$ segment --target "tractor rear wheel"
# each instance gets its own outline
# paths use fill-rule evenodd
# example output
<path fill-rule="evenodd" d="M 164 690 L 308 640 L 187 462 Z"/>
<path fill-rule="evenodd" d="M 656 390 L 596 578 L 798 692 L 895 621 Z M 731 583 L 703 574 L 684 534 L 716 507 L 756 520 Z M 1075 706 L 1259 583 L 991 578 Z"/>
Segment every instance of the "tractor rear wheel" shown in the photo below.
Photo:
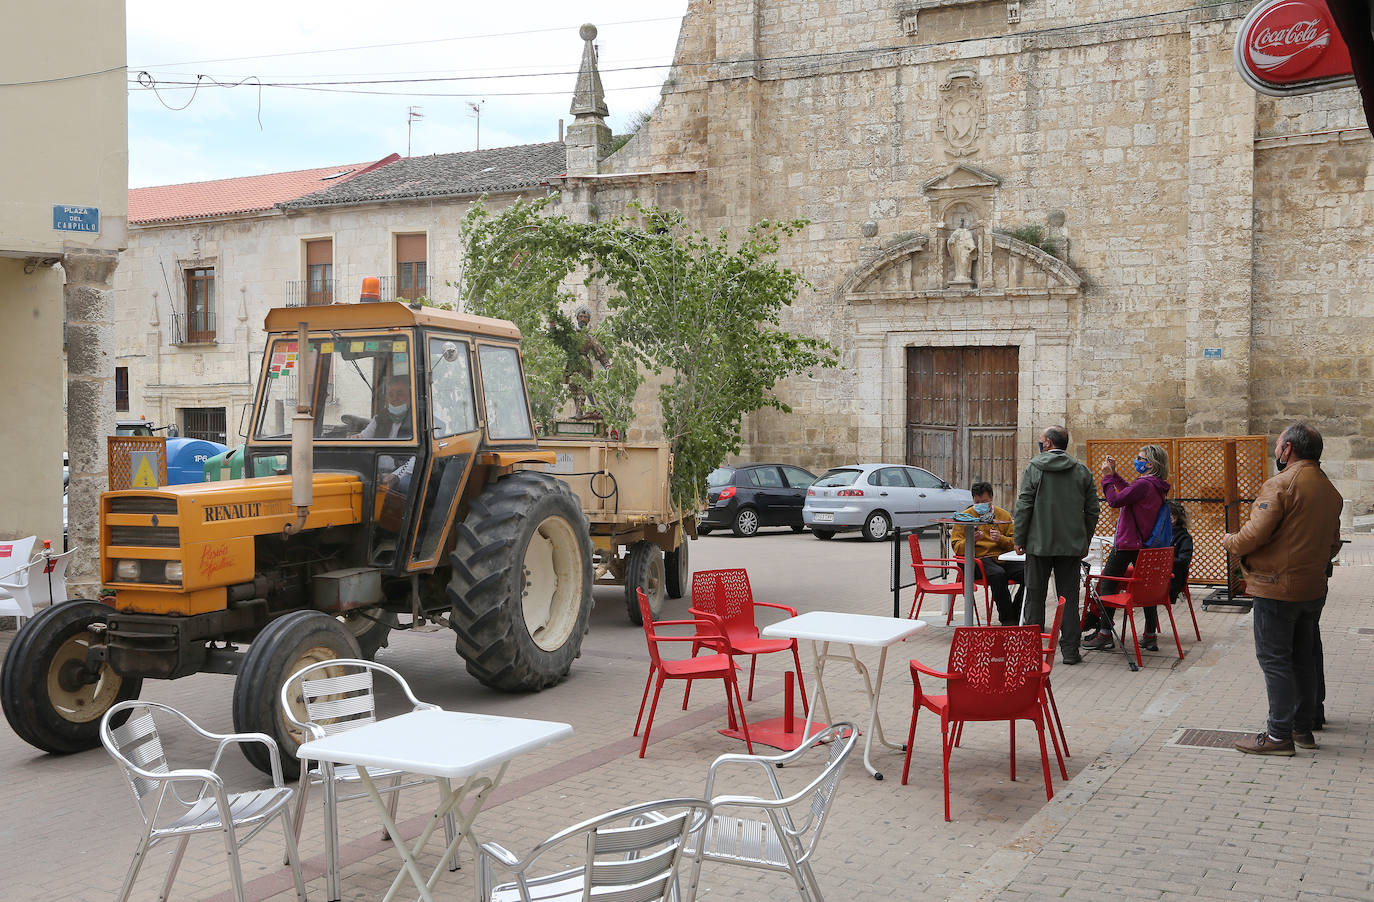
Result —
<path fill-rule="evenodd" d="M 270 622 L 253 640 L 244 658 L 235 683 L 232 705 L 234 729 L 238 732 L 262 732 L 273 738 L 277 743 L 284 779 L 293 780 L 299 776 L 300 763 L 294 752 L 307 739 L 302 731 L 291 724 L 280 709 L 281 688 L 292 674 L 310 664 L 328 660 L 361 657 L 358 643 L 347 627 L 334 617 L 319 611 L 303 610 L 289 613 Z M 246 759 L 264 773 L 271 774 L 270 753 L 261 743 L 242 743 L 240 747 Z M 301 720 L 306 720 L 304 706 L 297 699 L 292 711 Z"/>
<path fill-rule="evenodd" d="M 448 593 L 452 610 L 450 623 L 456 634 L 456 645 L 469 673 L 488 687 L 509 691 L 539 690 L 563 681 L 580 652 L 592 608 L 592 549 L 589 523 L 576 496 L 564 483 L 540 473 L 521 471 L 496 481 L 474 501 L 458 529 Z"/>
<path fill-rule="evenodd" d="M 117 702 L 138 698 L 141 689 L 141 677 L 121 677 L 105 662 L 95 671 L 87 671 L 87 649 L 104 642 L 102 629 L 112 611 L 108 606 L 92 601 L 72 600 L 41 609 L 19 630 L 4 659 L 0 675 L 0 704 L 14 733 L 34 747 L 53 754 L 69 754 L 100 746 L 99 725 L 104 713 Z M 127 720 L 128 712 L 123 712 L 115 725 Z"/>
<path fill-rule="evenodd" d="M 630 546 L 626 559 L 625 595 L 628 615 L 631 622 L 638 626 L 643 622 L 637 594 L 638 589 L 644 589 L 652 617 L 658 619 L 663 609 L 667 596 L 665 561 L 663 553 L 657 545 L 647 541 L 639 541 Z"/>

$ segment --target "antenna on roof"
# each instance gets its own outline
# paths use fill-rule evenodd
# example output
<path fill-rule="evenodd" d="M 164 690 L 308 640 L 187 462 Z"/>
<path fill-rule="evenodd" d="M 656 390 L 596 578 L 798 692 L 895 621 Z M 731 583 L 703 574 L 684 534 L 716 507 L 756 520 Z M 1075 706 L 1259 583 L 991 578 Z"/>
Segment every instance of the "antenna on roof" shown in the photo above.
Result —
<path fill-rule="evenodd" d="M 424 118 L 424 114 L 420 111 L 422 107 L 416 106 L 409 106 L 407 109 L 407 156 L 411 156 L 411 126 L 413 122 Z"/>
<path fill-rule="evenodd" d="M 470 101 L 466 104 L 470 111 L 469 115 L 475 116 L 476 120 L 476 149 L 480 151 L 480 122 L 482 107 L 485 101 L 471 102 Z"/>

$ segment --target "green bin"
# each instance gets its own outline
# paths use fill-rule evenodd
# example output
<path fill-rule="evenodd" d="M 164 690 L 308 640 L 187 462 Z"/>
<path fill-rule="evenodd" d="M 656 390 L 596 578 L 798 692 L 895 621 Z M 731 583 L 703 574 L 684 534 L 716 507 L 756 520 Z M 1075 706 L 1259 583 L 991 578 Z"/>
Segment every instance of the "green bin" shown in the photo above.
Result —
<path fill-rule="evenodd" d="M 243 464 L 245 445 L 240 445 L 207 459 L 204 465 L 204 482 L 211 482 L 222 481 L 229 479 L 241 479 L 243 475 Z"/>

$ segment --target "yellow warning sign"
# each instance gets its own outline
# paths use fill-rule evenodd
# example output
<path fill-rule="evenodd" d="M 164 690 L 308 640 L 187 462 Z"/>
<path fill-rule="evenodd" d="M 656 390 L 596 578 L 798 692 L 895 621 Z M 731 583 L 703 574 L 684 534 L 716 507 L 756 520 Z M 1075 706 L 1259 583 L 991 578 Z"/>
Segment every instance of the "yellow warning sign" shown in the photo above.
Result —
<path fill-rule="evenodd" d="M 143 487 L 154 488 L 159 486 L 157 475 L 157 456 L 155 452 L 132 451 L 131 456 L 131 468 L 133 472 L 132 487 Z"/>

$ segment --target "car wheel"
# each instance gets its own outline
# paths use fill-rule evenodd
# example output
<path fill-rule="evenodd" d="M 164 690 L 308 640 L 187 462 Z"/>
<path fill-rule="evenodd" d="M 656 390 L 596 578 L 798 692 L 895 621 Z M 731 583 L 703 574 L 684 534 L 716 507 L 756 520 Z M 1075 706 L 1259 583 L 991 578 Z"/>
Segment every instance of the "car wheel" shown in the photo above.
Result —
<path fill-rule="evenodd" d="M 820 540 L 829 540 L 833 538 L 835 534 L 834 530 L 812 527 L 811 531 L 816 538 Z"/>
<path fill-rule="evenodd" d="M 802 524 L 792 524 L 790 527 L 793 533 L 801 533 L 805 531 L 805 526 Z"/>
<path fill-rule="evenodd" d="M 887 537 L 891 529 L 891 522 L 889 517 L 884 511 L 875 511 L 869 514 L 863 525 L 862 531 L 865 538 L 869 541 L 879 541 Z"/>
<path fill-rule="evenodd" d="M 751 537 L 757 533 L 759 526 L 759 517 L 757 511 L 751 508 L 746 507 L 740 509 L 736 515 L 732 527 L 733 534 L 740 537 Z"/>

